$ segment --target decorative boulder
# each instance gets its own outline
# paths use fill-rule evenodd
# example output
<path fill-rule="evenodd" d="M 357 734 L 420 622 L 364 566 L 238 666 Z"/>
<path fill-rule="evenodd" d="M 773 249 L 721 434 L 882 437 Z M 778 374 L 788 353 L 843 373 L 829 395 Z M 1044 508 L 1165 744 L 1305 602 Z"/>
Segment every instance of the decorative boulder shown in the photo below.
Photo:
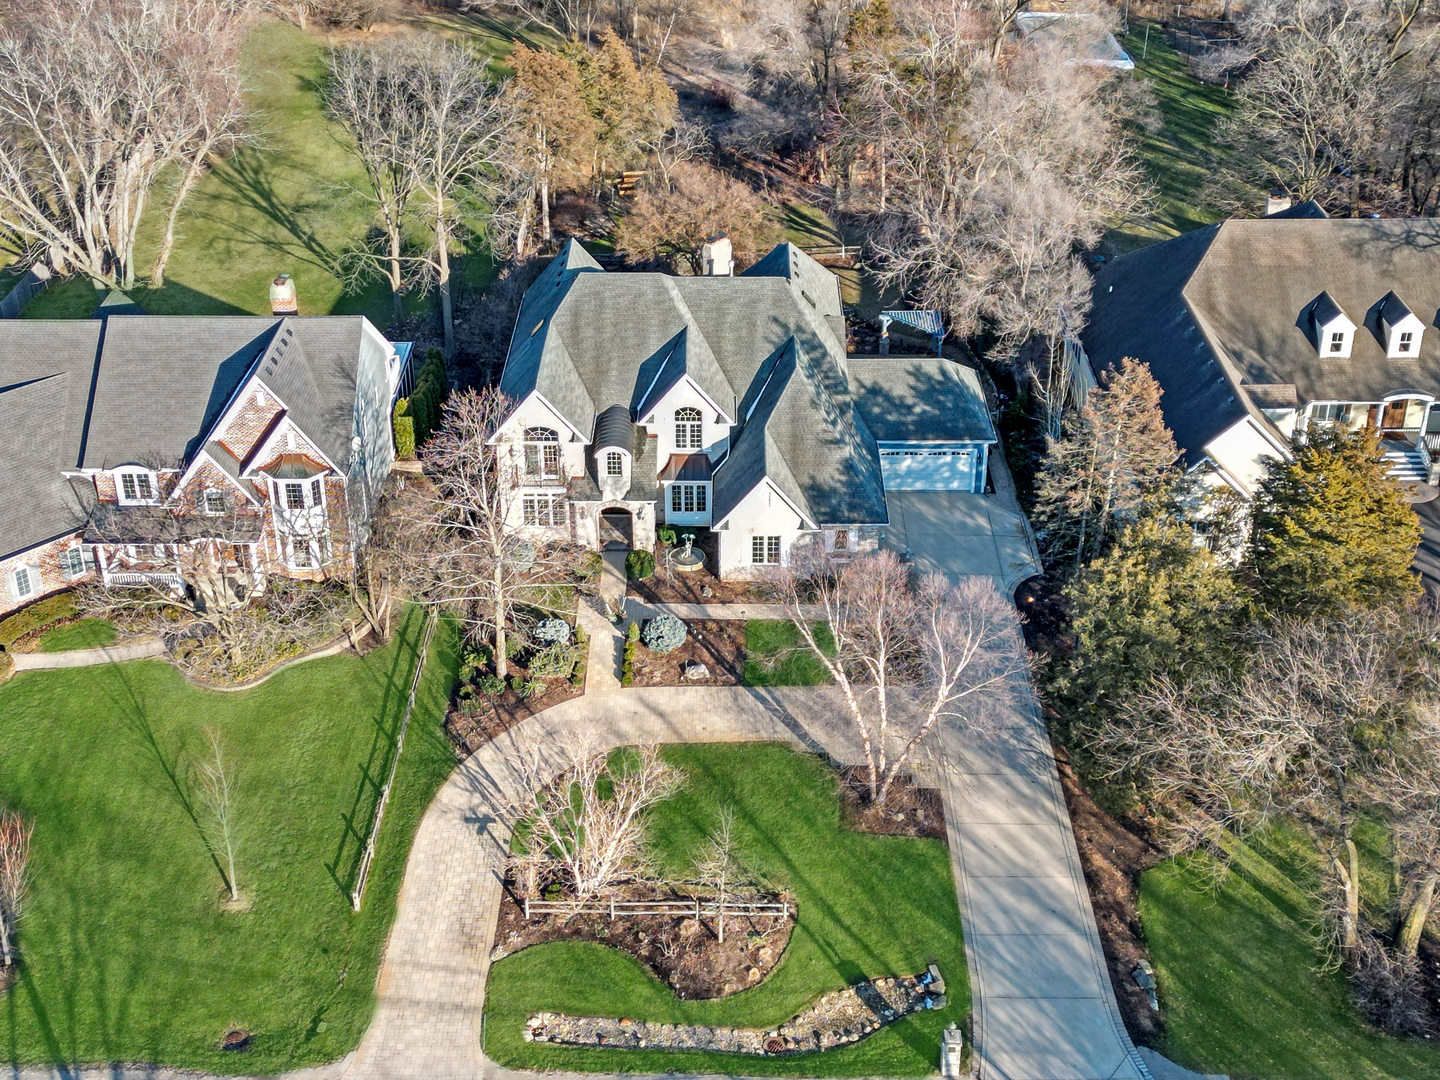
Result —
<path fill-rule="evenodd" d="M 687 628 L 681 620 L 671 614 L 662 614 L 649 621 L 642 631 L 641 639 L 647 648 L 659 653 L 667 653 L 673 651 L 683 643 L 687 635 Z"/>
<path fill-rule="evenodd" d="M 569 623 L 562 619 L 554 618 L 548 618 L 540 621 L 533 629 L 531 636 L 538 645 L 549 646 L 569 642 L 572 631 Z"/>
<path fill-rule="evenodd" d="M 691 660 L 686 666 L 683 673 L 683 678 L 689 681 L 701 681 L 709 678 L 708 668 L 705 664 Z"/>

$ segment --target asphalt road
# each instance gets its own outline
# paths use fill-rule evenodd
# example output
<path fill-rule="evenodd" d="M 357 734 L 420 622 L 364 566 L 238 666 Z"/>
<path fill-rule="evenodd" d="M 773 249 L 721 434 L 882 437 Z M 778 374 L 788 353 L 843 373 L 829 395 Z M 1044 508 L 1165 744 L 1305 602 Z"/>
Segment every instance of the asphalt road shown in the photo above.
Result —
<path fill-rule="evenodd" d="M 1414 566 L 1421 572 L 1424 585 L 1432 597 L 1440 598 L 1440 498 L 1429 502 L 1416 504 L 1413 507 L 1421 523 L 1423 534 L 1421 543 L 1416 555 Z"/>

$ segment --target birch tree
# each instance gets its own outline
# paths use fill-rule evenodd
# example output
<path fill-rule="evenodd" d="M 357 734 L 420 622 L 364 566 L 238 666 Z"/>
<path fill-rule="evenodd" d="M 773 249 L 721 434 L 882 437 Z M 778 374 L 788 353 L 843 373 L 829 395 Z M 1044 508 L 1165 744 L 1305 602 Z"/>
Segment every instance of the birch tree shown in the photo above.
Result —
<path fill-rule="evenodd" d="M 239 776 L 232 757 L 220 731 L 212 727 L 205 731 L 208 754 L 197 761 L 194 766 L 196 803 L 207 845 L 221 867 L 225 885 L 232 903 L 239 901 L 240 894 L 237 871 L 237 859 L 242 838 Z"/>
<path fill-rule="evenodd" d="M 13 966 L 15 959 L 14 937 L 18 920 L 23 912 L 28 895 L 30 878 L 29 859 L 33 824 L 16 811 L 0 810 L 0 956 L 7 967 Z"/>
<path fill-rule="evenodd" d="M 1122 525 L 1135 518 L 1144 505 L 1162 494 L 1173 477 L 1178 451 L 1160 410 L 1161 388 L 1145 364 L 1125 357 L 1117 368 L 1106 373 L 1058 440 L 1051 440 L 1037 486 L 1036 518 L 1047 560 L 1067 576 L 1100 554 Z"/>
<path fill-rule="evenodd" d="M 393 531 L 391 555 L 415 598 L 425 604 L 445 607 L 467 626 L 492 638 L 496 675 L 503 679 L 508 675 L 508 634 L 520 605 L 547 608 L 547 588 L 572 582 L 579 547 L 548 528 L 526 527 L 523 509 L 523 461 L 494 439 L 515 405 L 494 387 L 450 394 L 441 426 L 421 451 L 428 480 L 414 486 L 410 511 Z"/>
<path fill-rule="evenodd" d="M 1013 606 L 985 579 L 967 578 L 953 586 L 940 574 L 925 575 L 912 589 L 909 570 L 888 549 L 840 563 L 814 549 L 792 553 L 792 563 L 779 578 L 787 614 L 803 647 L 813 654 L 834 682 L 848 720 L 861 744 L 871 802 L 883 805 L 897 776 L 904 770 L 919 745 L 942 720 L 971 726 L 1009 699 L 1028 668 Z"/>
<path fill-rule="evenodd" d="M 713 894 L 717 904 L 716 933 L 718 942 L 723 944 L 725 932 L 725 905 L 738 891 L 748 885 L 749 881 L 738 855 L 738 845 L 735 833 L 735 816 L 733 806 L 725 805 L 719 812 L 715 828 L 695 863 L 696 882 Z"/>

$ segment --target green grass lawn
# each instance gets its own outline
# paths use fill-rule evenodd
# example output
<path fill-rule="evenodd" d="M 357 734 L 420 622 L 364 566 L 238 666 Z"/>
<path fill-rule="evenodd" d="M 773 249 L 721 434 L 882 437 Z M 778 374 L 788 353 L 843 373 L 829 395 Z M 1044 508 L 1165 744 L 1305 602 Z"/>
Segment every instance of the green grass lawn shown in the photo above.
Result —
<path fill-rule="evenodd" d="M 324 35 L 270 19 L 260 22 L 245 40 L 242 56 L 252 132 L 258 143 L 226 158 L 201 181 L 184 206 L 164 289 L 136 289 L 132 297 L 148 312 L 159 314 L 269 314 L 268 286 L 278 273 L 294 276 L 301 314 L 365 314 L 383 330 L 393 319 L 387 287 L 377 281 L 358 293 L 345 293 L 336 271 L 338 257 L 365 236 L 373 214 L 364 172 L 346 146 L 343 131 L 324 116 L 320 98 L 329 46 Z M 24 310 L 27 318 L 79 318 L 91 315 L 100 298 L 87 279 L 71 278 L 38 295 Z M 511 47 L 502 22 L 480 18 L 425 16 L 420 25 L 472 44 L 483 56 L 504 56 Z M 148 273 L 164 221 L 156 199 L 142 227 L 136 262 L 142 273 Z M 483 250 L 470 257 L 460 254 L 456 275 L 462 286 L 482 287 L 492 276 L 491 260 Z M 410 300 L 411 313 L 428 310 L 434 297 Z"/>
<path fill-rule="evenodd" d="M 1266 1080 L 1345 1080 L 1440 1077 L 1440 1044 L 1381 1036 L 1357 1015 L 1343 972 L 1324 971 L 1316 940 L 1317 852 L 1299 830 L 1275 830 L 1253 843 L 1218 890 L 1209 887 L 1209 858 L 1197 855 L 1166 863 L 1141 876 L 1139 911 L 1156 967 L 1167 1021 L 1164 1052 L 1179 1063 L 1198 1070 Z M 1367 861 L 1363 890 L 1376 916 L 1383 914 L 1388 887 L 1383 836 L 1373 827 L 1360 837 Z"/>
<path fill-rule="evenodd" d="M 116 628 L 107 620 L 96 618 L 84 618 L 44 632 L 39 639 L 39 651 L 44 652 L 59 652 L 108 646 L 116 640 Z"/>
<path fill-rule="evenodd" d="M 1107 239 L 1118 251 L 1127 251 L 1218 221 L 1222 214 L 1201 204 L 1201 192 L 1213 168 L 1215 124 L 1233 108 L 1231 93 L 1223 88 L 1201 83 L 1190 74 L 1185 56 L 1172 47 L 1160 26 L 1151 26 L 1146 43 L 1146 24 L 1135 22 L 1121 43 L 1137 64 L 1134 76 L 1147 79 L 1155 95 L 1163 126 L 1153 134 L 1141 129 L 1133 132 L 1158 198 L 1151 218 L 1112 232 Z"/>
<path fill-rule="evenodd" d="M 297 665 L 247 693 L 197 690 L 166 664 L 151 661 L 51 672 L 24 672 L 0 689 L 0 805 L 20 810 L 34 822 L 32 899 L 20 927 L 22 979 L 0 999 L 0 1044 L 6 1062 L 51 1064 L 141 1062 L 231 1073 L 271 1073 L 339 1058 L 355 1046 L 372 1016 L 376 971 L 414 830 L 432 795 L 454 767 L 454 755 L 439 723 L 455 670 L 451 633 L 439 633 L 418 701 L 362 912 L 353 913 L 348 899 L 376 795 L 387 769 L 423 625 L 417 612 L 402 621 L 396 641 L 363 657 L 343 656 Z M 193 821 L 188 762 L 201 750 L 206 725 L 220 729 L 241 772 L 239 882 L 254 904 L 244 915 L 220 912 L 222 881 Z M 217 1048 L 224 1030 L 236 1023 L 256 1033 L 249 1054 L 226 1054 Z"/>
<path fill-rule="evenodd" d="M 687 787 L 654 811 L 649 830 L 660 862 L 668 873 L 687 876 L 692 855 L 701 849 L 722 805 L 733 805 L 741 853 L 754 871 L 794 894 L 800 915 L 787 950 L 768 978 L 756 987 L 717 1001 L 682 1001 L 628 954 L 589 943 L 556 943 L 528 948 L 494 965 L 486 994 L 486 1053 L 503 1065 L 525 1069 L 605 1071 L 692 1071 L 747 1075 L 834 1076 L 922 1076 L 935 1072 L 943 1027 L 966 1019 L 970 1003 L 959 917 L 947 851 L 940 841 L 876 836 L 841 829 L 835 774 L 819 760 L 775 744 L 668 746 L 663 755 L 688 774 Z M 640 1018 L 660 1022 L 768 1026 L 783 1022 L 826 991 L 880 975 L 913 973 L 938 962 L 947 980 L 948 1008 L 909 1016 L 852 1047 L 787 1059 L 709 1053 L 565 1048 L 523 1042 L 521 1035 L 526 1015 L 537 1010 Z"/>
<path fill-rule="evenodd" d="M 746 623 L 746 657 L 742 684 L 750 686 L 797 686 L 820 685 L 830 682 L 830 677 L 820 662 L 801 640 L 795 626 L 787 620 L 751 620 Z M 829 628 L 816 624 L 816 634 L 823 648 L 829 642 L 827 651 L 833 652 L 833 642 L 829 638 Z"/>

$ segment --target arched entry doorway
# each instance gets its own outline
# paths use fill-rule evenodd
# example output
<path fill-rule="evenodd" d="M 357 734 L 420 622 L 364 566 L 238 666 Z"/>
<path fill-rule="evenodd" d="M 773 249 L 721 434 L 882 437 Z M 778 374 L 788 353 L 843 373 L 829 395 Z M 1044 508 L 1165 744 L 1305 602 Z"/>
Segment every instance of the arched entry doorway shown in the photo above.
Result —
<path fill-rule="evenodd" d="M 601 511 L 599 526 L 599 539 L 602 550 L 627 550 L 631 548 L 633 536 L 633 519 L 630 510 L 613 508 Z"/>

